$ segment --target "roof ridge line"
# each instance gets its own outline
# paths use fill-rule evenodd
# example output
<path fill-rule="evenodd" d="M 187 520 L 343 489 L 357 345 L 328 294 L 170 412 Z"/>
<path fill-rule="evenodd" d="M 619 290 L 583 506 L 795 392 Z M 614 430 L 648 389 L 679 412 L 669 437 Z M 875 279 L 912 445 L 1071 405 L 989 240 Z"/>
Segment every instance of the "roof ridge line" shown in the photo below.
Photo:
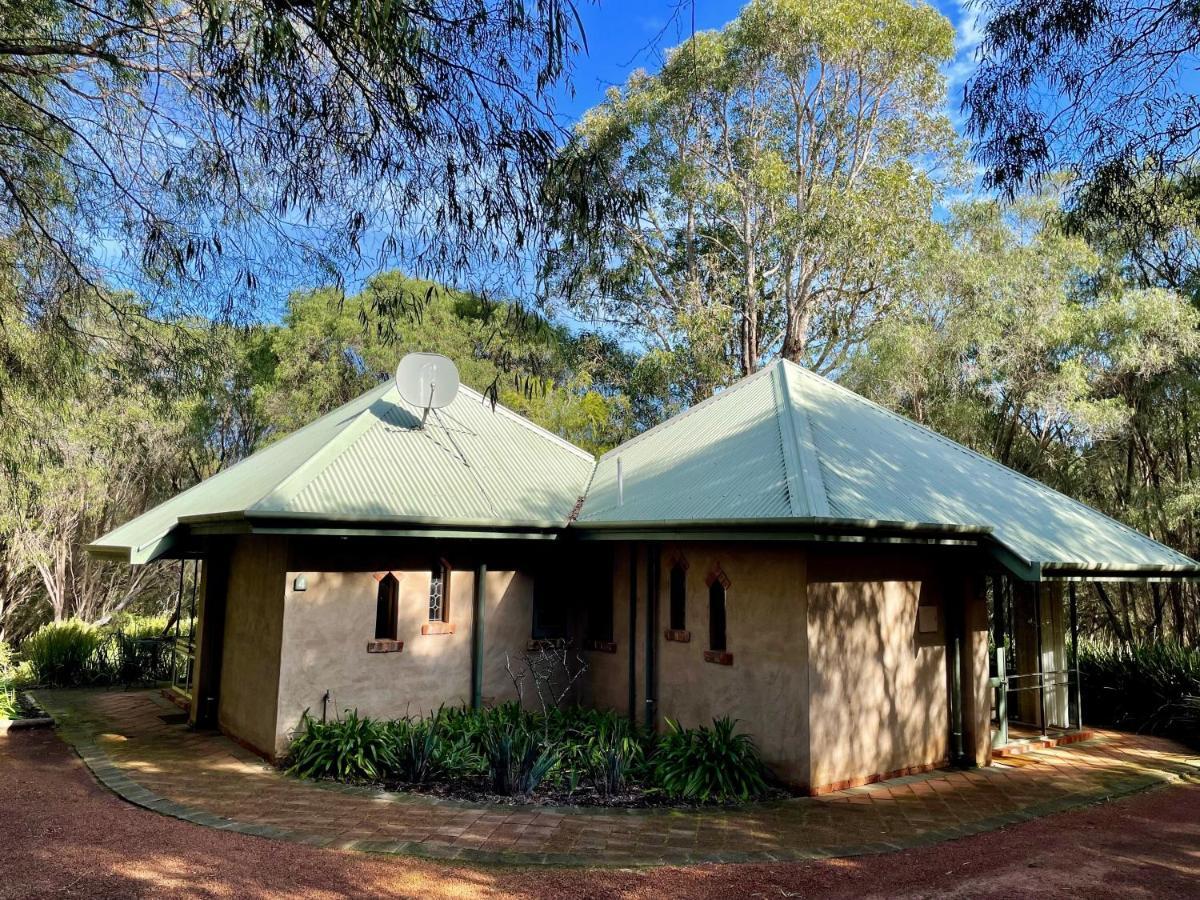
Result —
<path fill-rule="evenodd" d="M 524 427 L 565 448 L 573 451 L 577 454 L 592 461 L 597 460 L 595 455 L 543 427 L 538 425 L 527 417 L 509 408 L 497 400 L 493 405 L 493 411 L 497 410 Z M 487 401 L 486 395 L 464 384 L 459 389 L 473 395 L 481 401 Z"/>
<path fill-rule="evenodd" d="M 817 379 L 846 394 L 855 401 L 868 406 L 910 428 L 932 437 L 965 455 L 978 459 L 1035 487 L 1053 494 L 1076 506 L 1102 517 L 1144 541 L 1148 541 L 1186 559 L 1186 555 L 1139 531 L 1131 526 L 1100 510 L 1049 486 L 978 451 L 974 450 L 927 427 L 887 408 L 830 379 L 812 372 L 801 366 L 792 364 L 804 374 Z M 996 540 L 1004 546 L 1008 546 L 997 535 Z"/>
<path fill-rule="evenodd" d="M 818 518 L 830 516 L 830 505 L 808 414 L 802 400 L 796 397 L 801 406 L 798 411 L 793 402 L 788 377 L 788 367 L 782 364 L 777 366 L 778 399 L 782 400 L 782 409 L 776 410 L 783 448 L 783 459 L 792 511 L 794 515 Z"/>
<path fill-rule="evenodd" d="M 613 455 L 676 422 L 681 420 L 722 399 L 729 396 L 749 384 L 765 376 L 778 366 L 779 361 L 775 360 L 755 372 L 736 381 L 719 392 L 713 394 L 699 403 L 695 404 L 620 444 L 601 456 L 601 461 Z"/>
<path fill-rule="evenodd" d="M 393 387 L 393 378 L 379 385 L 384 388 L 379 395 L 351 418 L 341 429 L 296 467 L 279 479 L 255 501 L 245 507 L 246 511 L 263 511 L 262 504 L 278 493 L 281 498 L 281 505 L 290 501 L 302 490 L 304 485 L 297 486 L 285 491 L 285 487 L 298 478 L 303 473 L 310 473 L 316 466 L 318 474 L 331 462 L 327 458 L 332 447 L 342 448 L 351 433 L 356 437 L 361 435 L 361 424 L 377 402 L 383 399 Z M 311 482 L 311 476 L 306 483 Z"/>

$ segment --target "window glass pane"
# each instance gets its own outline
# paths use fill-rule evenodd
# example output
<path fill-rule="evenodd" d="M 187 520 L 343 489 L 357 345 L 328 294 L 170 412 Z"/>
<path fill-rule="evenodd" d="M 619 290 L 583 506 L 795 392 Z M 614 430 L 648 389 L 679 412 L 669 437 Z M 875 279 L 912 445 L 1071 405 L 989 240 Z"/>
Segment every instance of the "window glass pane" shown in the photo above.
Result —
<path fill-rule="evenodd" d="M 538 574 L 535 579 L 532 631 L 532 638 L 538 639 L 566 638 L 567 624 L 565 608 L 558 590 L 560 583 L 556 573 L 552 568 Z"/>
<path fill-rule="evenodd" d="M 681 563 L 677 563 L 672 569 L 670 575 L 670 586 L 669 629 L 677 631 L 686 630 L 686 571 Z"/>
<path fill-rule="evenodd" d="M 709 649 L 716 651 L 726 651 L 726 594 L 724 586 L 720 580 L 714 580 L 710 586 L 709 593 L 709 630 L 710 636 Z"/>
<path fill-rule="evenodd" d="M 429 621 L 443 621 L 445 580 L 442 568 L 437 568 L 431 574 L 428 615 Z"/>
<path fill-rule="evenodd" d="M 398 640 L 398 581 L 390 572 L 379 581 L 377 596 L 377 612 L 375 630 L 375 640 Z"/>

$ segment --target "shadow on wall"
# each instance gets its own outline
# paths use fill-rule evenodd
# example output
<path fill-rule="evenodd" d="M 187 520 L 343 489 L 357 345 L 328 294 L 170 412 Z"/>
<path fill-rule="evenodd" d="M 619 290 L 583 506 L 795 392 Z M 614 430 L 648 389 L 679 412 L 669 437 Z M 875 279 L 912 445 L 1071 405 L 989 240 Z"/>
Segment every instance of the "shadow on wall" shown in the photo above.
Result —
<path fill-rule="evenodd" d="M 834 581 L 809 583 L 810 688 L 813 786 L 944 762 L 949 756 L 947 658 L 945 648 L 945 603 L 940 591 L 931 581 L 917 579 L 900 581 Z M 936 609 L 936 631 L 922 632 L 920 607 Z"/>

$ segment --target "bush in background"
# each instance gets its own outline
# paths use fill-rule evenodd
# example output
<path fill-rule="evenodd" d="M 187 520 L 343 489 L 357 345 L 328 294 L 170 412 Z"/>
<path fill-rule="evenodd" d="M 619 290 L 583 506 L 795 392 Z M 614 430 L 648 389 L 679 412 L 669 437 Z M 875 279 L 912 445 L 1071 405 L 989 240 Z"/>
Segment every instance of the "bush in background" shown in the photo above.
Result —
<path fill-rule="evenodd" d="M 1200 650 L 1168 642 L 1129 646 L 1082 641 L 1079 648 L 1080 687 L 1085 721 L 1094 725 L 1175 736 L 1200 742 Z"/>
<path fill-rule="evenodd" d="M 167 617 L 136 617 L 130 616 L 101 629 L 77 619 L 45 624 L 19 647 L 32 682 L 43 686 L 66 687 L 160 682 L 171 678 L 171 640 L 162 638 L 167 622 Z"/>
<path fill-rule="evenodd" d="M 21 645 L 21 653 L 29 664 L 34 678 L 38 684 L 50 686 L 73 686 L 88 683 L 93 659 L 104 637 L 98 629 L 83 621 L 74 619 L 43 625 Z"/>
<path fill-rule="evenodd" d="M 7 642 L 0 641 L 0 719 L 11 719 L 17 717 L 18 712 L 16 691 L 19 679 L 18 668 L 13 650 Z"/>

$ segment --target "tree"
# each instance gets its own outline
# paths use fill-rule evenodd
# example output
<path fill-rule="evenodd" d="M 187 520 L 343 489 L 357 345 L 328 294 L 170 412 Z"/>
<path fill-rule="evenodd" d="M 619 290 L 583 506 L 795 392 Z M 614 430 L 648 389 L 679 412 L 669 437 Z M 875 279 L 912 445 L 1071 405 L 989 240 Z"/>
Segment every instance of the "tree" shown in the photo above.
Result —
<path fill-rule="evenodd" d="M 1200 121 L 1193 77 L 1197 60 L 1200 9 L 1193 4 L 1154 0 L 1144 3 L 1124 0 L 979 0 L 977 8 L 986 21 L 977 70 L 964 89 L 964 106 L 969 114 L 968 131 L 976 139 L 975 156 L 986 166 L 985 185 L 1003 189 L 1010 197 L 1061 170 L 1090 192 L 1092 205 L 1103 203 L 1123 221 L 1134 221 L 1125 205 L 1148 180 L 1157 184 L 1191 173 L 1200 144 Z"/>
<path fill-rule="evenodd" d="M 626 197 L 634 216 L 557 216 L 558 244 L 551 256 L 553 287 L 567 306 L 636 334 L 682 382 L 680 402 L 699 401 L 734 374 L 749 374 L 774 353 L 832 371 L 901 294 L 914 257 L 933 230 L 932 207 L 957 160 L 958 144 L 943 112 L 944 80 L 937 68 L 952 55 L 953 29 L 936 11 L 897 0 L 799 2 L 795 0 L 755 0 L 724 30 L 699 34 L 671 52 L 661 73 L 638 73 L 582 119 L 567 155 L 590 159 L 600 173 L 592 188 L 597 195 Z"/>
<path fill-rule="evenodd" d="M 1120 280 L 1121 267 L 1063 227 L 1056 202 L 1022 198 L 1012 207 L 982 201 L 954 207 L 941 252 L 928 261 L 917 301 L 879 328 L 854 360 L 844 379 L 849 386 L 956 440 L 1098 508 L 1191 556 L 1200 550 L 1196 526 L 1200 508 L 1194 461 L 1200 448 L 1194 423 L 1200 384 L 1195 374 L 1200 357 L 1200 312 L 1176 292 Z M 1084 597 L 1084 628 L 1126 640 L 1136 634 L 1164 634 L 1163 610 L 1169 600 L 1175 637 L 1192 642 L 1199 640 L 1191 586 L 1172 584 L 1159 593 L 1126 585 Z"/>
<path fill-rule="evenodd" d="M 624 395 L 626 362 L 616 345 L 591 334 L 576 336 L 540 317 L 529 319 L 520 307 L 488 302 L 478 296 L 389 272 L 373 278 L 359 294 L 343 299 L 337 291 L 328 289 L 292 294 L 282 327 L 274 334 L 273 351 L 277 360 L 270 384 L 263 389 L 262 402 L 272 437 L 288 433 L 388 378 L 404 353 L 419 350 L 443 353 L 456 361 L 463 382 L 526 415 L 539 424 L 588 449 L 601 453 L 632 434 L 635 411 Z M 503 347 L 504 359 L 496 360 L 488 348 Z M 399 316 L 410 320 L 402 330 L 394 327 Z"/>
<path fill-rule="evenodd" d="M 104 301 L 96 289 L 105 278 L 167 292 L 153 299 L 160 315 L 166 300 L 194 312 L 199 297 L 214 302 L 208 312 L 228 314 L 264 280 L 306 273 L 333 281 L 364 252 L 404 256 L 411 266 L 443 274 L 512 260 L 533 236 L 539 218 L 536 189 L 557 142 L 549 107 L 550 90 L 563 79 L 581 34 L 571 1 L 479 3 L 460 0 L 274 2 L 86 0 L 34 0 L 4 7 L 0 58 L 0 232 L 68 268 L 89 287 L 87 302 Z"/>

